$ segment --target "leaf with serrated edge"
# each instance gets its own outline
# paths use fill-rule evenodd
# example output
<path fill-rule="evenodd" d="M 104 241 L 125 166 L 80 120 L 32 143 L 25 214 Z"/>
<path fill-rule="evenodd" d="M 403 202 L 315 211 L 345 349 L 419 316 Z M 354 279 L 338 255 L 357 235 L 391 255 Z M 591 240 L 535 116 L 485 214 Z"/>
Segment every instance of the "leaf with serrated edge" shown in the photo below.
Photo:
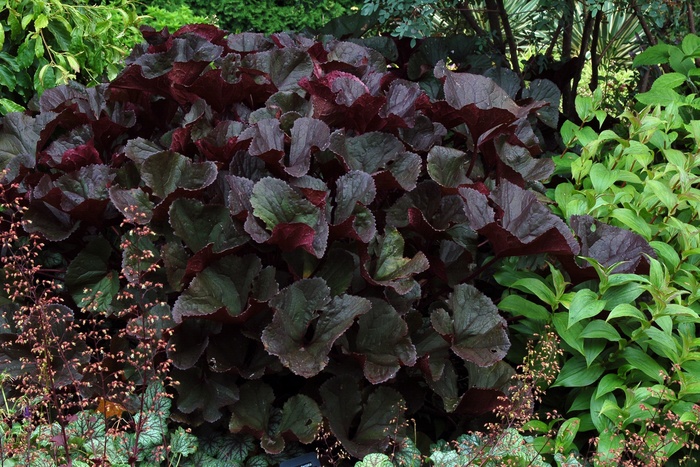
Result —
<path fill-rule="evenodd" d="M 386 381 L 394 377 L 402 365 L 413 366 L 416 361 L 416 350 L 409 337 L 407 324 L 395 309 L 383 300 L 371 299 L 372 309 L 367 313 L 361 316 L 358 321 L 359 326 L 356 341 L 356 352 L 363 356 L 364 362 L 363 368 L 365 376 L 371 383 L 378 384 Z"/>
<path fill-rule="evenodd" d="M 329 360 L 328 353 L 334 343 L 352 324 L 356 317 L 369 311 L 371 305 L 367 299 L 348 295 L 337 296 L 330 300 L 330 290 L 323 279 L 314 278 L 296 282 L 281 291 L 269 304 L 275 311 L 272 322 L 263 331 L 262 340 L 268 352 L 279 357 L 282 363 L 297 374 L 308 378 L 317 374 L 325 367 Z M 307 335 L 311 326 L 315 327 L 310 338 Z"/>
<path fill-rule="evenodd" d="M 498 314 L 498 310 L 491 300 L 476 288 L 468 284 L 461 284 L 456 286 L 448 301 L 448 307 L 452 313 L 442 309 L 434 310 L 431 316 L 431 321 L 436 331 L 451 342 L 453 351 L 462 358 L 481 366 L 489 366 L 503 359 L 510 347 L 510 342 L 507 335 L 505 320 Z"/>

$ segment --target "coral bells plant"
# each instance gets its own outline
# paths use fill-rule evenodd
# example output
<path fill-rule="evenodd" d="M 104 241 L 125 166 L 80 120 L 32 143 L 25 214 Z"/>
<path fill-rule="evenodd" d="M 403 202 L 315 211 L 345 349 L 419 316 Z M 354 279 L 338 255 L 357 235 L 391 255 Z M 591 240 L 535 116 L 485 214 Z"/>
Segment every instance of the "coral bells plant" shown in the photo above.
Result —
<path fill-rule="evenodd" d="M 90 382 L 124 392 L 138 391 L 170 364 L 173 421 L 256 437 L 262 450 L 273 455 L 295 445 L 313 443 L 323 425 L 354 458 L 381 451 L 403 436 L 397 428 L 408 415 L 431 437 L 447 434 L 463 420 L 489 413 L 508 390 L 513 369 L 502 361 L 510 346 L 506 324 L 488 294 L 488 265 L 507 256 L 556 254 L 576 271 L 581 240 L 527 188 L 549 177 L 555 165 L 540 156 L 538 126 L 553 123 L 546 107 L 559 101 L 553 84 L 539 80 L 509 94 L 487 77 L 454 72 L 441 63 L 434 68 L 434 85 L 406 81 L 381 53 L 358 43 L 286 35 L 229 34 L 212 26 L 187 26 L 174 33 L 145 31 L 146 42 L 134 50 L 121 74 L 109 84 L 89 89 L 75 85 L 45 91 L 38 115 L 12 114 L 1 120 L 0 162 L 22 203 L 24 230 L 50 242 L 51 258 L 65 267 L 61 293 L 67 310 L 80 309 L 111 342 L 98 348 L 106 354 Z M 613 227 L 602 235 L 586 237 L 585 247 L 603 263 L 630 260 L 606 247 L 611 237 L 633 235 Z"/>

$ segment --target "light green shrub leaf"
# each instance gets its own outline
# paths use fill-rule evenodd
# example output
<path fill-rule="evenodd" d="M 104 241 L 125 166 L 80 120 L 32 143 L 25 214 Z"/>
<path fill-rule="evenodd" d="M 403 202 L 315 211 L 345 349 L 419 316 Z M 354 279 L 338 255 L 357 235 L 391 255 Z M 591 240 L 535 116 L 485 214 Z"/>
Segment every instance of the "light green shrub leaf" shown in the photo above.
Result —
<path fill-rule="evenodd" d="M 512 294 L 503 298 L 498 304 L 498 308 L 503 311 L 508 312 L 516 316 L 524 316 L 527 318 L 540 321 L 546 321 L 550 318 L 551 314 L 547 309 L 540 305 L 532 302 L 517 294 Z"/>
<path fill-rule="evenodd" d="M 568 326 L 569 328 L 574 324 L 582 320 L 596 316 L 605 308 L 605 300 L 599 299 L 597 294 L 593 291 L 589 289 L 583 289 L 578 291 L 577 291 L 569 307 L 569 315 Z"/>
<path fill-rule="evenodd" d="M 664 378 L 667 374 L 663 367 L 652 357 L 638 348 L 632 346 L 628 346 L 621 352 L 620 357 L 622 360 L 628 363 L 630 369 L 637 369 L 653 380 L 662 385 Z"/>
<path fill-rule="evenodd" d="M 608 321 L 618 318 L 629 317 L 635 318 L 638 322 L 644 322 L 648 320 L 647 316 L 641 311 L 639 309 L 628 303 L 623 303 L 616 306 L 610 313 L 606 319 Z"/>
<path fill-rule="evenodd" d="M 669 55 L 669 49 L 672 47 L 667 44 L 658 44 L 648 48 L 634 58 L 633 63 L 634 67 L 663 64 L 668 63 Z"/>
<path fill-rule="evenodd" d="M 533 294 L 542 301 L 554 308 L 558 305 L 558 301 L 554 292 L 542 279 L 536 278 L 522 278 L 513 283 L 510 287 L 517 289 L 524 292 Z"/>
<path fill-rule="evenodd" d="M 600 338 L 616 342 L 621 339 L 619 332 L 611 325 L 605 321 L 597 319 L 589 322 L 581 333 L 580 336 L 584 338 Z"/>
<path fill-rule="evenodd" d="M 604 367 L 599 363 L 594 363 L 588 367 L 585 359 L 581 356 L 575 356 L 566 361 L 552 387 L 586 387 L 596 382 L 604 372 Z"/>
<path fill-rule="evenodd" d="M 594 189 L 598 194 L 602 194 L 617 181 L 617 171 L 610 170 L 604 165 L 596 162 L 591 168 L 589 175 Z"/>

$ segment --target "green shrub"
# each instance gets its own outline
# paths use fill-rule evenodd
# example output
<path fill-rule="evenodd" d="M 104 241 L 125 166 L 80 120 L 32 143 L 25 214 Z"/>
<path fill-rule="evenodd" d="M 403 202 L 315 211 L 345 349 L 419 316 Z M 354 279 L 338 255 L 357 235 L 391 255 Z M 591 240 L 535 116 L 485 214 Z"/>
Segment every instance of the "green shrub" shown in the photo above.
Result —
<path fill-rule="evenodd" d="M 139 20 L 131 3 L 127 0 L 111 5 L 88 5 L 82 0 L 52 1 L 25 0 L 17 1 L 3 0 L 0 4 L 0 113 L 4 114 L 24 107 L 35 94 L 39 95 L 46 89 L 72 80 L 91 85 L 116 76 L 123 58 L 140 36 L 136 27 Z"/>
<path fill-rule="evenodd" d="M 580 420 L 578 445 L 582 448 L 593 437 L 598 448 L 593 457 L 602 465 L 617 465 L 621 461 L 636 461 L 651 465 L 666 465 L 696 456 L 693 433 L 697 430 L 700 399 L 697 327 L 700 310 L 698 216 L 700 205 L 698 145 L 700 134 L 694 97 L 683 97 L 681 86 L 693 86 L 689 69 L 682 80 L 677 72 L 662 76 L 647 93 L 638 96 L 639 101 L 652 105 L 637 112 L 626 111 L 617 130 L 596 131 L 585 123 L 606 118 L 597 108 L 600 96 L 577 98 L 576 107 L 584 125 L 564 124 L 561 133 L 568 150 L 555 160 L 558 174 L 567 179 L 548 190 L 554 212 L 569 221 L 575 232 L 591 231 L 591 239 L 604 234 L 608 223 L 629 229 L 650 243 L 648 274 L 633 273 L 625 263 L 602 265 L 588 257 L 589 282 L 577 284 L 554 269 L 547 276 L 504 269 L 494 277 L 510 289 L 498 306 L 520 321 L 510 329 L 524 336 L 534 332 L 551 323 L 563 341 L 565 356 L 561 373 L 543 402 L 543 410 L 555 410 Z M 643 243 L 628 242 L 610 246 L 619 251 L 645 249 Z M 546 424 L 533 423 L 525 427 L 547 433 Z M 696 39 L 686 38 L 684 50 L 692 56 L 689 44 Z M 554 449 L 542 436 L 543 452 Z M 652 50 L 637 61 L 650 60 Z M 591 247 L 581 255 L 590 256 Z M 668 50 L 667 45 L 654 50 Z"/>
<path fill-rule="evenodd" d="M 170 31 L 174 31 L 185 25 L 202 23 L 218 25 L 218 19 L 214 16 L 195 15 L 188 5 L 183 4 L 178 6 L 166 8 L 158 6 L 150 5 L 146 7 L 144 12 L 146 17 L 143 19 L 143 23 L 156 29 L 160 30 L 167 27 Z"/>

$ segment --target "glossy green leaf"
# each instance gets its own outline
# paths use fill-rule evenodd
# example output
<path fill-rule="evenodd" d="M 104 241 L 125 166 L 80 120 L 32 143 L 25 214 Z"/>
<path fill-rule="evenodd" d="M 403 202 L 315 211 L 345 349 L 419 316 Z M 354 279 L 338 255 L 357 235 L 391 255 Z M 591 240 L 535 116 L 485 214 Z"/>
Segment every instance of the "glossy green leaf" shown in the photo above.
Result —
<path fill-rule="evenodd" d="M 605 300 L 599 299 L 598 294 L 589 289 L 582 289 L 577 291 L 569 307 L 569 313 L 568 328 L 582 320 L 597 316 L 605 307 Z"/>
<path fill-rule="evenodd" d="M 512 294 L 505 297 L 498 302 L 498 308 L 503 311 L 508 312 L 516 316 L 523 316 L 530 319 L 541 321 L 546 321 L 550 319 L 551 313 L 545 308 L 516 294 Z"/>
<path fill-rule="evenodd" d="M 582 356 L 574 356 L 565 362 L 557 378 L 551 387 L 586 387 L 596 382 L 604 372 L 604 368 L 599 362 L 588 366 L 585 360 Z"/>

